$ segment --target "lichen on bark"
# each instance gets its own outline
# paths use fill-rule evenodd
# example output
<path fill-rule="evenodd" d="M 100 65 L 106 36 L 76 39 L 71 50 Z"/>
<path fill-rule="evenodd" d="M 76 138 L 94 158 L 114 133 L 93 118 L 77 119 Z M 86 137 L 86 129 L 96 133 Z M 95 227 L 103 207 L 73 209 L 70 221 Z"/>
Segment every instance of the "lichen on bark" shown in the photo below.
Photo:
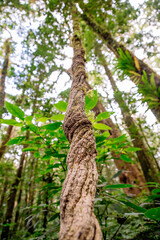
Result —
<path fill-rule="evenodd" d="M 87 118 L 85 111 L 85 100 L 84 83 L 86 78 L 85 65 L 85 60 L 84 56 L 85 52 L 82 46 L 80 37 L 81 33 L 79 23 L 75 6 L 72 5 L 73 31 L 73 46 L 74 54 L 72 68 L 72 73 L 73 79 L 68 106 L 65 117 L 63 126 L 64 132 L 71 145 L 67 158 L 67 165 L 68 171 L 66 179 L 65 179 L 61 195 L 60 214 L 60 240 L 74 240 L 78 239 L 91 240 L 101 240 L 102 236 L 98 222 L 94 214 L 94 200 L 98 175 L 95 160 L 97 154 L 94 134 L 92 128 L 92 124 Z"/>

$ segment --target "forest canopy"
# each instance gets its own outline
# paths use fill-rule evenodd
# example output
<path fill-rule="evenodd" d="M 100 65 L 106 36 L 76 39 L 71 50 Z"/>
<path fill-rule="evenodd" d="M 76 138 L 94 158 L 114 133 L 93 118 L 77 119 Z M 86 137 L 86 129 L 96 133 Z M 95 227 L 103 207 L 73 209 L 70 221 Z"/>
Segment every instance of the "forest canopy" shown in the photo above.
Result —
<path fill-rule="evenodd" d="M 144 0 L 138 1 L 116 0 L 1 0 L 0 5 L 0 165 L 0 240 L 26 239 L 35 240 L 86 240 L 160 240 L 160 135 L 160 54 L 160 2 L 156 0 Z"/>

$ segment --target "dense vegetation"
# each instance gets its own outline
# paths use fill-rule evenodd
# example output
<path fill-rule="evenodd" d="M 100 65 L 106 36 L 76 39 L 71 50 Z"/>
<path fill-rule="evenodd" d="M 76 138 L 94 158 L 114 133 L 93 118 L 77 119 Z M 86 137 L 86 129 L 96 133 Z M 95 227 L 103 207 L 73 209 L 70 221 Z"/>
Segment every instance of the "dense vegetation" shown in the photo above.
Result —
<path fill-rule="evenodd" d="M 160 72 L 158 68 L 160 64 L 159 47 L 160 31 L 160 3 L 156 0 L 144 0 L 143 4 L 132 5 L 133 1 L 123 0 L 79 0 L 75 1 L 63 0 L 1 0 L 0 5 L 0 58 L 1 62 L 0 83 L 0 222 L 0 232 L 1 240 L 43 239 L 50 240 L 62 239 L 129 240 L 160 240 L 160 156 L 159 149 L 160 139 L 159 135 L 160 107 Z"/>

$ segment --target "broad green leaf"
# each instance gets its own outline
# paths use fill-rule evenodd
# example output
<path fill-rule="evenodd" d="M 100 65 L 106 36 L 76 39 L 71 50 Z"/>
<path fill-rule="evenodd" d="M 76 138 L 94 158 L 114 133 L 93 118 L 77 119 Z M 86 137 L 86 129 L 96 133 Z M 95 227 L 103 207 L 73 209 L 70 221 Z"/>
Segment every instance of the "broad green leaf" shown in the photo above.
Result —
<path fill-rule="evenodd" d="M 130 162 L 133 163 L 133 160 L 126 155 L 122 154 L 121 154 L 120 158 L 124 161 L 126 162 Z"/>
<path fill-rule="evenodd" d="M 16 137 L 12 139 L 7 142 L 7 145 L 20 144 L 25 138 L 25 136 L 18 136 L 20 137 Z"/>
<path fill-rule="evenodd" d="M 6 124 L 14 126 L 23 126 L 23 123 L 17 122 L 16 120 L 12 119 L 0 119 L 0 122 Z"/>
<path fill-rule="evenodd" d="M 139 212 L 144 213 L 146 212 L 146 209 L 134 204 L 134 203 L 126 201 L 127 200 L 120 200 L 121 203 L 123 203 L 129 207 L 130 207 L 135 210 Z"/>
<path fill-rule="evenodd" d="M 95 139 L 96 139 L 96 143 L 103 142 L 106 138 L 106 137 L 102 135 L 100 136 L 96 136 Z"/>
<path fill-rule="evenodd" d="M 104 112 L 100 113 L 96 118 L 95 121 L 99 121 L 109 118 L 111 114 L 108 112 Z"/>
<path fill-rule="evenodd" d="M 85 110 L 89 110 L 93 109 L 96 105 L 98 100 L 97 94 L 97 90 L 95 90 L 94 89 L 93 94 L 92 96 L 85 96 Z"/>
<path fill-rule="evenodd" d="M 32 151 L 37 151 L 39 149 L 36 147 L 29 147 L 25 148 L 22 150 L 23 152 Z"/>
<path fill-rule="evenodd" d="M 106 131 L 103 133 L 103 137 L 104 135 L 107 139 L 110 135 L 111 134 L 107 131 Z"/>
<path fill-rule="evenodd" d="M 67 103 L 63 101 L 59 101 L 59 102 L 53 105 L 59 110 L 65 112 L 67 108 Z"/>
<path fill-rule="evenodd" d="M 38 121 L 43 122 L 43 123 L 47 121 L 49 119 L 46 117 L 42 117 L 37 120 Z"/>
<path fill-rule="evenodd" d="M 112 140 L 115 142 L 122 142 L 126 140 L 126 134 L 125 134 L 121 135 L 121 136 L 114 139 Z"/>
<path fill-rule="evenodd" d="M 34 155 L 35 158 L 41 157 L 40 156 L 39 152 L 35 152 Z"/>
<path fill-rule="evenodd" d="M 104 188 L 109 189 L 114 189 L 127 188 L 129 187 L 130 188 L 134 186 L 130 184 L 112 184 L 114 185 L 109 185 Z"/>
<path fill-rule="evenodd" d="M 155 189 L 151 192 L 154 194 L 158 194 L 159 193 L 160 195 L 160 189 Z"/>
<path fill-rule="evenodd" d="M 125 148 L 125 151 L 130 152 L 134 152 L 142 150 L 140 149 L 142 148 L 131 147 L 127 147 L 129 148 Z"/>
<path fill-rule="evenodd" d="M 14 116 L 20 118 L 18 119 L 24 120 L 24 112 L 17 106 L 6 101 L 5 104 L 6 107 L 9 112 Z"/>
<path fill-rule="evenodd" d="M 25 122 L 28 124 L 32 124 L 31 121 L 33 120 L 33 116 L 26 116 L 25 118 Z"/>
<path fill-rule="evenodd" d="M 145 212 L 145 216 L 148 218 L 155 219 L 156 220 L 160 220 L 160 207 L 156 207 L 158 208 L 152 208 L 149 210 Z"/>
<path fill-rule="evenodd" d="M 100 123 L 95 123 L 94 122 L 93 127 L 100 130 L 110 130 L 112 129 L 108 126 L 104 124 Z"/>
<path fill-rule="evenodd" d="M 35 132 L 33 133 L 38 133 L 39 131 L 39 127 L 38 127 L 32 123 L 27 125 L 31 131 Z"/>
<path fill-rule="evenodd" d="M 43 116 L 40 114 L 35 114 L 37 113 L 34 114 L 37 119 Z"/>
<path fill-rule="evenodd" d="M 49 119 L 56 121 L 63 121 L 65 116 L 64 114 L 57 114 L 53 116 Z"/>
<path fill-rule="evenodd" d="M 57 130 L 62 124 L 61 122 L 56 122 L 54 123 L 48 124 L 41 127 L 43 129 L 45 129 L 51 131 Z"/>

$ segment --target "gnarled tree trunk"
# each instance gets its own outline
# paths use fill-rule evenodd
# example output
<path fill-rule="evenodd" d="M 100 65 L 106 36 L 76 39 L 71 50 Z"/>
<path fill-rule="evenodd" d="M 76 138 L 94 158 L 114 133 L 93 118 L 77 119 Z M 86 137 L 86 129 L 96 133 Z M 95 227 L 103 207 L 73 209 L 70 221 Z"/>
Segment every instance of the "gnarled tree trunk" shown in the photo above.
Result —
<path fill-rule="evenodd" d="M 73 76 L 73 81 L 70 94 L 68 106 L 64 121 L 63 128 L 67 138 L 71 144 L 67 159 L 68 172 L 63 187 L 61 195 L 60 214 L 60 240 L 74 240 L 78 239 L 95 240 L 101 240 L 102 236 L 98 222 L 94 214 L 94 199 L 96 190 L 96 186 L 98 177 L 95 159 L 97 153 L 94 135 L 91 122 L 87 118 L 85 112 L 85 103 L 84 82 L 86 78 L 85 67 L 84 50 L 81 43 L 80 34 L 81 34 L 77 14 L 75 7 L 72 7 L 73 25 L 73 43 L 74 55 L 72 68 Z"/>

